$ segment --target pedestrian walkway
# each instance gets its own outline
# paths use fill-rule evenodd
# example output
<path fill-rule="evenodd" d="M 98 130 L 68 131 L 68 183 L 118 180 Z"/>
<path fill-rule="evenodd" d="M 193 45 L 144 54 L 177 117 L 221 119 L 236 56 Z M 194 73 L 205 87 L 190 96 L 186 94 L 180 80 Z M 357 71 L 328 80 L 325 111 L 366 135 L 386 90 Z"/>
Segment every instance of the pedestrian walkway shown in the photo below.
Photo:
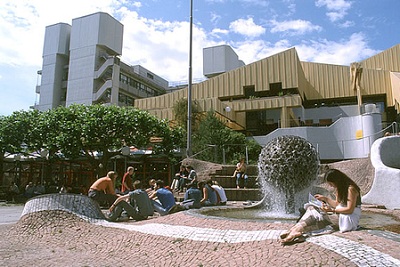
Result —
<path fill-rule="evenodd" d="M 138 225 L 117 223 L 112 223 L 104 221 L 100 221 L 95 223 L 107 227 L 113 227 L 152 235 L 193 240 L 194 241 L 216 242 L 223 243 L 233 243 L 250 242 L 268 240 L 275 240 L 278 242 L 279 236 L 286 230 L 267 230 L 249 231 L 243 230 L 219 229 L 196 227 L 180 225 L 174 225 L 154 223 L 150 222 L 142 225 Z M 345 238 L 332 235 L 323 235 L 306 238 L 306 241 L 331 251 L 338 254 L 352 262 L 358 266 L 400 266 L 400 260 L 388 255 L 368 246 Z"/>
<path fill-rule="evenodd" d="M 158 253 L 157 262 L 146 262 L 147 266 L 292 266 L 400 266 L 400 235 L 393 233 L 365 229 L 346 233 L 336 233 L 310 237 L 303 243 L 290 246 L 282 246 L 279 241 L 279 235 L 291 227 L 290 223 L 222 219 L 218 219 L 196 214 L 192 211 L 185 211 L 165 216 L 157 216 L 147 220 L 137 222 L 132 220 L 116 223 L 109 222 L 102 218 L 102 213 L 95 205 L 87 207 L 93 203 L 83 196 L 57 194 L 33 199 L 24 208 L 23 216 L 51 210 L 69 212 L 78 216 L 91 224 L 79 226 L 76 231 L 69 232 L 68 238 L 76 238 L 70 244 L 83 244 L 78 250 L 77 257 L 81 257 L 81 251 L 85 249 L 85 255 L 90 255 L 95 258 L 103 256 L 105 251 L 114 251 L 117 246 L 124 256 L 128 251 L 131 257 L 142 258 L 146 255 L 142 252 Z M 53 234 L 47 237 L 46 242 L 52 243 L 56 246 L 65 239 L 61 236 L 62 230 L 59 237 Z M 115 265 L 116 258 L 107 259 L 106 265 Z M 66 261 L 72 257 L 61 253 L 58 257 Z M 35 219 L 39 224 L 38 231 L 43 231 L 41 222 Z M 85 263 L 86 258 L 77 258 L 81 264 Z M 84 227 L 89 227 L 91 231 L 83 231 Z M 96 244 L 95 248 L 84 244 Z M 86 210 L 81 214 L 83 205 Z M 132 250 L 129 246 L 140 249 Z M 84 232 L 87 236 L 81 239 Z M 19 251 L 27 251 L 18 247 Z M 50 220 L 46 216 L 43 220 Z M 70 248 L 68 253 L 74 250 Z M 127 234 L 121 235 L 122 231 Z"/>

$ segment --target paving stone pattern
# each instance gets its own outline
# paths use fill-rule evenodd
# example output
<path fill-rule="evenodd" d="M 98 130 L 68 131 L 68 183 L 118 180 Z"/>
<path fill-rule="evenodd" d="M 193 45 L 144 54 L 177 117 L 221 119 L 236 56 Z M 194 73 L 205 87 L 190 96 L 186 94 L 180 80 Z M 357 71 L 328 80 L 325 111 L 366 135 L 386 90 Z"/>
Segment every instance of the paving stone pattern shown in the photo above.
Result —
<path fill-rule="evenodd" d="M 398 241 L 381 236 L 372 234 L 367 230 L 310 237 L 306 242 L 289 246 L 282 246 L 278 239 L 280 233 L 289 228 L 291 224 L 228 220 L 218 220 L 201 216 L 196 216 L 188 212 L 181 212 L 171 215 L 155 217 L 149 220 L 137 222 L 131 220 L 121 223 L 111 223 L 99 218 L 98 210 L 83 198 L 69 199 L 68 195 L 50 196 L 49 199 L 32 199 L 33 203 L 29 204 L 19 222 L 12 226 L 0 226 L 0 259 L 2 266 L 123 266 L 128 264 L 135 266 L 340 266 L 400 266 L 400 250 Z M 81 202 L 90 206 L 91 212 L 86 212 L 76 204 Z M 67 210 L 73 206 L 73 213 Z M 49 209 L 45 211 L 46 204 Z M 95 219 L 88 218 L 93 215 Z"/>

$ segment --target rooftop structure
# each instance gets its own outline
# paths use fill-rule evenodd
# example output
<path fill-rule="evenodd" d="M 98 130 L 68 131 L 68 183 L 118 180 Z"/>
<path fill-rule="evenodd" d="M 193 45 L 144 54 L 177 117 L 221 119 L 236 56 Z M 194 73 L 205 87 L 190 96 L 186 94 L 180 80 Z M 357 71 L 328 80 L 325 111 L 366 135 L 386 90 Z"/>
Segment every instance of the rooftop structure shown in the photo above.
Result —
<path fill-rule="evenodd" d="M 211 78 L 218 75 L 245 65 L 243 61 L 239 60 L 238 56 L 230 46 L 226 45 L 218 45 L 220 46 L 209 47 L 203 49 L 203 73 L 205 77 Z"/>

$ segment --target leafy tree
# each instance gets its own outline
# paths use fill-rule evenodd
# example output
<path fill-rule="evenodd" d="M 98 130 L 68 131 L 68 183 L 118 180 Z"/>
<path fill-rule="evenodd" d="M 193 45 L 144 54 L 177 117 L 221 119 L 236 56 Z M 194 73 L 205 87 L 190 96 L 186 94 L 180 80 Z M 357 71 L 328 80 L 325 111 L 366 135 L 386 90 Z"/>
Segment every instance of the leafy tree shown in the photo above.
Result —
<path fill-rule="evenodd" d="M 49 152 L 48 157 L 50 161 L 60 154 L 67 158 L 74 159 L 84 157 L 88 159 L 95 171 L 97 169 L 99 175 L 105 175 L 106 169 L 98 166 L 106 166 L 110 158 L 120 154 L 122 146 L 134 146 L 141 149 L 152 147 L 155 153 L 171 156 L 172 152 L 180 142 L 183 136 L 181 128 L 171 129 L 166 121 L 161 121 L 147 112 L 130 107 L 126 107 L 95 105 L 88 106 L 80 105 L 72 105 L 42 112 L 35 110 L 16 112 L 7 117 L 0 117 L 0 160 L 3 161 L 6 153 L 26 153 L 45 150 Z M 151 138 L 156 137 L 159 141 L 151 144 Z"/>
<path fill-rule="evenodd" d="M 37 122 L 40 115 L 40 112 L 36 110 L 32 110 L 28 111 L 17 111 L 13 112 L 10 116 L 6 116 L 0 117 L 0 171 L 1 179 L 4 174 L 3 165 L 5 156 L 9 154 L 28 154 L 30 151 L 29 130 L 34 123 Z"/>
<path fill-rule="evenodd" d="M 174 123 L 178 127 L 174 129 L 180 129 L 181 134 L 181 138 L 177 144 L 182 148 L 186 148 L 187 144 L 187 135 L 188 103 L 187 98 L 183 98 L 178 100 L 174 104 L 173 111 L 175 119 Z M 192 112 L 192 118 L 191 122 L 192 128 L 192 134 L 197 131 L 199 122 L 201 115 L 199 106 L 193 101 L 191 106 Z"/>
<path fill-rule="evenodd" d="M 178 100 L 177 100 L 174 105 L 173 107 L 173 111 L 177 125 L 181 127 L 186 130 L 187 130 L 188 106 L 188 102 L 187 98 L 182 98 Z M 195 130 L 198 124 L 198 122 L 200 114 L 200 110 L 197 104 L 193 101 L 191 106 L 192 112 L 192 128 Z"/>
<path fill-rule="evenodd" d="M 88 106 L 74 105 L 69 108 L 68 119 L 63 127 L 65 131 L 73 134 L 67 134 L 61 141 L 64 143 L 61 145 L 63 154 L 69 157 L 75 158 L 82 155 L 88 159 L 92 164 L 93 168 L 98 169 L 99 175 L 104 175 L 106 170 L 99 166 L 106 166 L 110 158 L 121 153 L 120 149 L 124 146 L 134 146 L 138 148 L 147 148 L 152 146 L 155 153 L 170 153 L 175 144 L 169 142 L 175 140 L 171 133 L 177 133 L 170 130 L 167 123 L 159 120 L 145 111 L 130 107 L 126 107 L 95 105 Z M 156 145 L 151 144 L 150 139 L 156 136 L 162 141 Z"/>
<path fill-rule="evenodd" d="M 3 184 L 4 168 L 4 161 L 5 155 L 7 151 L 7 143 L 8 145 L 7 139 L 7 135 L 4 133 L 7 127 L 6 117 L 2 116 L 0 116 L 0 176 L 0 184 Z"/>
<path fill-rule="evenodd" d="M 256 161 L 261 150 L 261 147 L 253 140 L 248 140 L 244 134 L 235 131 L 229 128 L 219 119 L 215 115 L 215 111 L 208 111 L 205 118 L 200 121 L 198 129 L 194 134 L 193 143 L 193 150 L 197 158 L 208 161 L 221 162 L 223 161 L 222 157 L 224 149 L 227 162 L 237 162 L 239 158 L 243 157 L 246 145 L 250 156 L 251 155 Z"/>
<path fill-rule="evenodd" d="M 30 140 L 30 130 L 32 126 L 36 124 L 40 116 L 40 112 L 36 110 L 31 110 L 27 111 L 17 111 L 13 112 L 10 116 L 4 118 L 5 127 L 2 132 L 4 140 L 5 152 L 12 153 L 17 153 L 26 154 L 30 152 L 32 148 L 32 144 Z"/>
<path fill-rule="evenodd" d="M 228 129 L 219 119 L 214 116 L 214 111 L 208 111 L 204 119 L 200 123 L 198 129 L 194 132 L 193 141 L 193 150 L 194 154 L 199 153 L 198 158 L 208 161 L 219 161 L 222 159 L 218 155 L 220 150 L 225 143 L 229 142 L 230 134 Z"/>

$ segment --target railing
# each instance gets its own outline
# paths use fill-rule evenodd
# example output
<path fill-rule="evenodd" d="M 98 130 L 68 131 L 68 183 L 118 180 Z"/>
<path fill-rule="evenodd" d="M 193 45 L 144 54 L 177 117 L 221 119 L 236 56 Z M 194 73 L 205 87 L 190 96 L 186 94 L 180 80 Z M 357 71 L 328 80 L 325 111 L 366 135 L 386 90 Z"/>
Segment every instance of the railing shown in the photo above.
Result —
<path fill-rule="evenodd" d="M 316 119 L 316 122 L 314 122 L 314 119 L 308 118 L 301 119 L 303 118 L 295 119 L 288 119 L 284 122 L 289 123 L 290 127 L 294 127 L 311 126 L 328 126 L 332 124 L 342 117 L 344 115 L 341 113 L 331 118 L 326 118 Z M 281 128 L 282 122 L 284 120 L 278 119 L 277 122 L 278 128 Z"/>
<path fill-rule="evenodd" d="M 226 147 L 233 146 L 244 146 L 245 148 L 245 154 L 246 164 L 250 163 L 249 162 L 248 155 L 248 149 L 247 145 L 243 144 L 225 144 L 225 146 L 224 144 L 222 148 L 223 150 L 223 163 L 225 166 L 226 162 Z M 238 160 L 240 160 L 239 158 Z"/>
<path fill-rule="evenodd" d="M 359 138 L 353 139 L 342 140 L 322 142 L 315 142 L 314 145 L 316 149 L 319 154 L 323 151 L 327 151 L 321 148 L 324 147 L 332 147 L 337 145 L 342 155 L 342 159 L 351 158 L 352 149 L 352 142 L 354 146 L 358 145 L 362 141 L 364 145 L 363 148 L 363 152 L 366 156 L 369 154 L 370 148 L 375 140 L 383 135 L 390 130 L 393 134 L 397 134 L 398 130 L 398 126 L 395 121 L 388 126 L 381 130 L 370 135 Z M 354 142 L 358 142 L 355 145 Z"/>
<path fill-rule="evenodd" d="M 209 151 L 210 149 L 214 149 L 214 154 L 216 150 L 216 148 L 219 146 L 215 145 L 205 145 L 208 146 L 204 149 L 191 156 L 191 158 L 195 158 L 200 155 L 201 155 L 205 152 Z M 216 157 L 214 155 L 214 161 Z"/>
<path fill-rule="evenodd" d="M 175 81 L 169 82 L 169 86 L 170 88 L 173 87 L 181 87 L 186 86 L 188 85 L 188 81 L 186 80 L 182 80 L 180 81 Z M 202 82 L 207 79 L 204 78 L 194 78 L 191 82 L 195 84 L 198 83 Z"/>
<path fill-rule="evenodd" d="M 195 158 L 205 154 L 207 153 L 208 157 L 210 154 L 208 153 L 213 153 L 213 158 L 212 162 L 219 163 L 221 162 L 219 161 L 218 160 L 218 153 L 220 156 L 218 149 L 218 145 L 207 144 L 205 148 L 202 150 L 191 156 L 191 158 Z M 226 151 L 228 147 L 235 147 L 240 146 L 244 147 L 244 153 L 246 161 L 246 164 L 249 164 L 249 158 L 248 149 L 247 145 L 243 144 L 226 144 L 222 145 L 222 162 L 225 166 L 226 162 L 226 156 L 227 152 Z M 241 159 L 237 158 L 237 162 Z"/>

